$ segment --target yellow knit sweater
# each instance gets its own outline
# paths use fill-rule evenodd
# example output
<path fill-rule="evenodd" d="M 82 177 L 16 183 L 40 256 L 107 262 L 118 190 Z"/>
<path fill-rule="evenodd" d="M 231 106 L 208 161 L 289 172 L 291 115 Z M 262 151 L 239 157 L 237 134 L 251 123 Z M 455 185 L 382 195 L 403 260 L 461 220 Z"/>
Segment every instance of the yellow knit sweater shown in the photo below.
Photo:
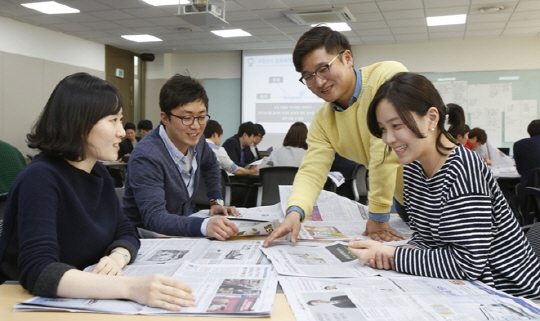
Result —
<path fill-rule="evenodd" d="M 369 170 L 369 182 L 370 190 L 368 195 L 369 205 L 369 211 L 373 213 L 386 213 L 390 212 L 394 196 L 401 203 L 403 203 L 403 167 L 399 162 L 394 152 L 385 158 L 385 145 L 382 140 L 371 135 L 367 126 L 367 113 L 369 105 L 378 89 L 384 82 L 395 74 L 407 70 L 401 63 L 390 61 L 376 63 L 370 66 L 361 68 L 362 76 L 362 89 L 357 102 L 350 106 L 343 112 L 337 112 L 333 110 L 331 104 L 327 102 L 316 113 L 309 129 L 307 142 L 309 146 L 295 180 L 291 195 L 288 201 L 288 207 L 293 205 L 301 207 L 307 216 L 312 212 L 313 206 L 325 183 L 336 152 L 343 156 L 366 166 Z"/>

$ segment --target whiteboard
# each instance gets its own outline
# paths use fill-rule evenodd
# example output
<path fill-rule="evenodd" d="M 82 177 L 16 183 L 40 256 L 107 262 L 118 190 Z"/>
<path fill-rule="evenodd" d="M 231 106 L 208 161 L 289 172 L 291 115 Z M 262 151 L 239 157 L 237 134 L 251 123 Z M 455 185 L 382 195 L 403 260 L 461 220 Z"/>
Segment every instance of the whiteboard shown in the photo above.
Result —
<path fill-rule="evenodd" d="M 513 143 L 518 140 L 529 137 L 527 127 L 532 120 L 537 119 L 539 114 L 540 88 L 540 70 L 518 70 L 514 71 L 490 71 L 468 72 L 421 73 L 434 83 L 445 103 L 455 103 L 463 107 L 466 115 L 466 122 L 471 128 L 478 127 L 486 130 L 490 143 L 498 147 L 508 147 L 512 149 Z"/>

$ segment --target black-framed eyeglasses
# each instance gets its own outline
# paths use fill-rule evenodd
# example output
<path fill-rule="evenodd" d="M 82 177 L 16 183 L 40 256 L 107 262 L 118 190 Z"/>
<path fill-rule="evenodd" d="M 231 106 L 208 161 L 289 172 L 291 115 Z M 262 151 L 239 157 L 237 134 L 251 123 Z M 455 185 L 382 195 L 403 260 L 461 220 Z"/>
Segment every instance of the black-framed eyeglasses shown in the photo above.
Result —
<path fill-rule="evenodd" d="M 316 83 L 316 79 L 315 76 L 319 77 L 320 79 L 325 80 L 329 76 L 330 70 L 330 66 L 339 56 L 345 52 L 345 50 L 339 52 L 330 62 L 320 67 L 313 73 L 303 75 L 299 80 L 302 83 L 308 87 L 312 87 Z"/>
<path fill-rule="evenodd" d="M 171 113 L 170 114 L 170 115 L 180 119 L 183 125 L 187 126 L 191 126 L 195 121 L 196 118 L 197 120 L 200 125 L 204 125 L 210 120 L 211 116 L 209 115 L 195 117 L 193 116 L 178 116 Z"/>

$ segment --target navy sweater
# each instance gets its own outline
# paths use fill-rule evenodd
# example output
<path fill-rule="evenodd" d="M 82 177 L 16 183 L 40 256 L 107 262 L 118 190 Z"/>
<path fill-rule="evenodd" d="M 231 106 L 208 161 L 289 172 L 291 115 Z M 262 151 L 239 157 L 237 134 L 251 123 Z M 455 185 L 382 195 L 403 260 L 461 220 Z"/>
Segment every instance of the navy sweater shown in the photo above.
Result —
<path fill-rule="evenodd" d="M 178 167 L 173 160 L 159 134 L 160 126 L 148 134 L 138 144 L 131 155 L 128 165 L 123 203 L 123 209 L 134 226 L 168 235 L 181 236 L 202 236 L 201 226 L 204 219 L 199 217 L 188 217 L 191 213 L 191 198 Z M 206 186 L 209 199 L 222 198 L 221 179 L 221 173 L 215 154 L 206 142 L 203 135 L 195 147 L 195 155 L 198 165 L 198 170 L 191 176 L 194 181 L 194 190 L 196 191 L 202 174 Z"/>
<path fill-rule="evenodd" d="M 141 244 L 135 230 L 122 211 L 115 193 L 113 181 L 104 165 L 97 163 L 90 174 L 76 168 L 63 159 L 48 157 L 40 154 L 20 173 L 9 192 L 5 211 L 3 228 L 0 240 L 0 284 L 7 280 L 19 280 L 22 286 L 34 295 L 56 297 L 59 281 L 67 270 L 75 268 L 82 269 L 97 262 L 115 247 L 125 247 L 130 253 L 133 261 Z"/>
<path fill-rule="evenodd" d="M 405 206 L 410 218 L 410 226 L 414 233 L 409 243 L 419 249 L 396 248 L 395 263 L 396 271 L 421 276 L 452 279 L 479 280 L 509 294 L 534 299 L 540 299 L 540 263 L 528 241 L 517 222 L 489 168 L 477 154 L 460 145 L 451 153 L 443 166 L 431 179 L 427 179 L 420 163 L 416 161 L 404 167 L 405 190 L 404 194 Z"/>
<path fill-rule="evenodd" d="M 255 158 L 251 151 L 249 146 L 242 149 L 242 148 L 239 137 L 236 133 L 235 135 L 229 138 L 224 142 L 222 146 L 224 147 L 232 161 L 237 165 L 241 167 L 244 167 L 255 161 Z M 243 149 L 244 153 L 244 162 L 241 162 L 241 153 Z"/>

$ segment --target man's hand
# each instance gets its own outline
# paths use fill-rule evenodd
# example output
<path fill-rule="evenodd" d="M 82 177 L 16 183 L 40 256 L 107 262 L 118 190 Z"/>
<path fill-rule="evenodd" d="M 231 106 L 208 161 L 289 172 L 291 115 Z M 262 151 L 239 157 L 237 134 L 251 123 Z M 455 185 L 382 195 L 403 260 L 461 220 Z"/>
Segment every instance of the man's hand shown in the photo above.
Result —
<path fill-rule="evenodd" d="M 296 211 L 292 211 L 287 215 L 285 219 L 270 235 L 264 242 L 263 247 L 268 247 L 275 239 L 283 236 L 289 233 L 292 233 L 291 238 L 291 243 L 296 243 L 297 238 L 300 230 L 301 224 L 300 220 L 301 214 Z"/>
<path fill-rule="evenodd" d="M 393 231 L 390 227 L 389 222 L 378 222 L 369 218 L 366 224 L 366 229 L 363 234 L 363 236 L 370 236 L 373 240 L 381 242 L 384 241 L 398 241 L 404 239 L 403 236 Z"/>
<path fill-rule="evenodd" d="M 237 210 L 235 206 L 228 206 L 214 205 L 210 207 L 209 215 L 211 216 L 222 213 L 226 216 L 239 216 L 241 215 L 239 211 Z"/>
<path fill-rule="evenodd" d="M 206 227 L 206 231 L 208 236 L 223 241 L 231 237 L 236 235 L 238 232 L 238 227 L 231 221 L 225 217 L 217 217 L 213 218 L 210 218 Z"/>

